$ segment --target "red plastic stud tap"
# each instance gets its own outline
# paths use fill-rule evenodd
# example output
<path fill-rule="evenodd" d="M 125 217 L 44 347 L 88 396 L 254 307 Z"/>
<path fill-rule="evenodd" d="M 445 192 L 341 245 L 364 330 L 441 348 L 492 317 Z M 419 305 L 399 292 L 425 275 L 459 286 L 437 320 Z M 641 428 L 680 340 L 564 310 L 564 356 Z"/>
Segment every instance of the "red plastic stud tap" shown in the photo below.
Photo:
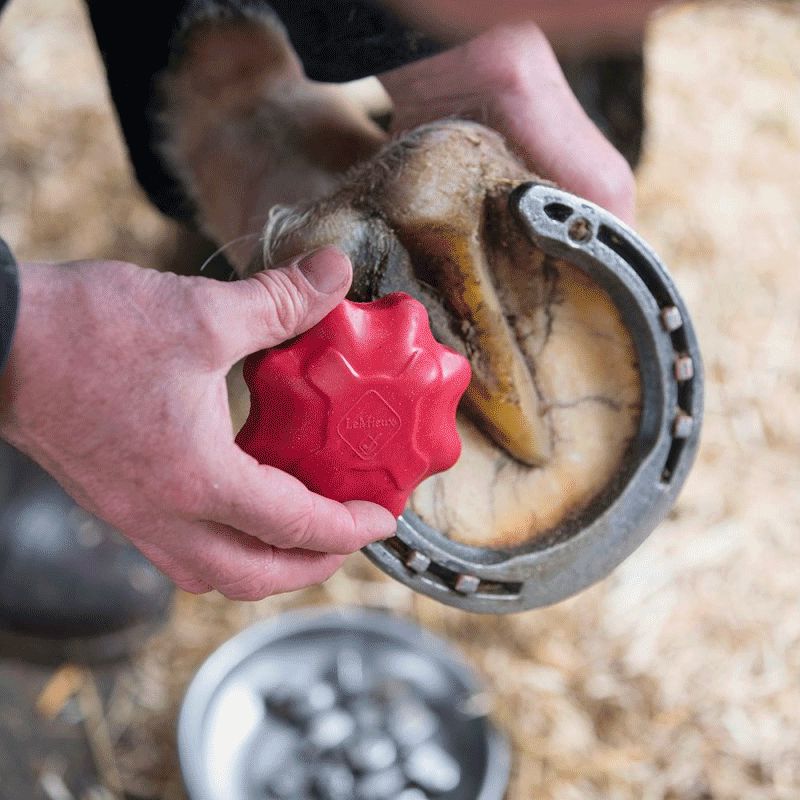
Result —
<path fill-rule="evenodd" d="M 371 303 L 356 303 L 345 300 L 316 326 L 284 345 L 252 355 L 245 361 L 244 376 L 251 393 L 251 413 L 237 437 L 237 444 L 256 459 L 294 475 L 315 492 L 339 501 L 359 499 L 375 502 L 400 516 L 413 489 L 427 477 L 450 468 L 460 456 L 461 445 L 455 423 L 456 407 L 472 376 L 468 360 L 433 339 L 424 306 L 404 293 L 393 293 Z"/>

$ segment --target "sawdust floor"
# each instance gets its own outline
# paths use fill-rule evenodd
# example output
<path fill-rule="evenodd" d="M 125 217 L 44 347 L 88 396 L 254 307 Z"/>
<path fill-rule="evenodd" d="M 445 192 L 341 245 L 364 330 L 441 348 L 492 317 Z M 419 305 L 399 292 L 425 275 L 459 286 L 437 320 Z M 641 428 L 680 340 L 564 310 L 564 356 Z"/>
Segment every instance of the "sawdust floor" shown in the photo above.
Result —
<path fill-rule="evenodd" d="M 766 2 L 677 5 L 653 24 L 648 46 L 649 132 L 639 177 L 641 230 L 669 263 L 695 317 L 705 356 L 708 385 L 707 419 L 699 461 L 672 516 L 611 578 L 565 604 L 512 618 L 482 619 L 437 606 L 386 580 L 357 555 L 324 587 L 252 605 L 230 603 L 216 596 L 181 596 L 169 628 L 133 666 L 118 673 L 110 697 L 99 705 L 89 675 L 62 672 L 45 706 L 53 715 L 74 689 L 64 713 L 91 734 L 100 783 L 114 794 L 148 798 L 182 798 L 174 750 L 175 713 L 190 675 L 211 650 L 249 622 L 300 605 L 337 603 L 389 607 L 454 640 L 486 678 L 495 699 L 494 717 L 514 740 L 514 776 L 508 799 L 665 798 L 800 798 L 800 358 L 800 6 Z M 0 28 L 0 230 L 22 253 L 45 258 L 108 255 L 154 264 L 174 245 L 174 231 L 147 207 L 131 182 L 81 13 L 75 0 L 16 0 Z"/>

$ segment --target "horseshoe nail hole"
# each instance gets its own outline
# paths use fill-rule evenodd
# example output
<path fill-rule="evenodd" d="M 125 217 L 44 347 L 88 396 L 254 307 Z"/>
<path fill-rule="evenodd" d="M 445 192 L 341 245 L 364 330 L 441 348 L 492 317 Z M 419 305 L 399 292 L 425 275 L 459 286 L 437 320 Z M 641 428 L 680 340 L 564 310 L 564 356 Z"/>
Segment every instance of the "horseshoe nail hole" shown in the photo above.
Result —
<path fill-rule="evenodd" d="M 570 225 L 568 229 L 568 234 L 571 240 L 581 243 L 589 241 L 592 237 L 593 231 L 591 223 L 586 219 L 582 217 L 577 217 Z"/>
<path fill-rule="evenodd" d="M 544 211 L 550 219 L 560 222 L 564 222 L 574 213 L 572 208 L 564 204 L 556 202 L 548 203 L 544 208 Z"/>

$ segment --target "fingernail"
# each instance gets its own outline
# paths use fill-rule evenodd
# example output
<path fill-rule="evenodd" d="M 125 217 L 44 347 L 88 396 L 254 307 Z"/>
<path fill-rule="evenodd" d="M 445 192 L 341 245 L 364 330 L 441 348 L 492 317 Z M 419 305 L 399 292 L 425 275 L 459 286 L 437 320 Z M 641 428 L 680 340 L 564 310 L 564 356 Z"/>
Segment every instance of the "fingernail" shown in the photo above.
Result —
<path fill-rule="evenodd" d="M 337 248 L 329 246 L 314 251 L 303 257 L 298 264 L 298 267 L 312 287 L 321 293 L 330 294 L 338 290 L 348 282 L 350 274 L 349 262 L 347 256 Z"/>

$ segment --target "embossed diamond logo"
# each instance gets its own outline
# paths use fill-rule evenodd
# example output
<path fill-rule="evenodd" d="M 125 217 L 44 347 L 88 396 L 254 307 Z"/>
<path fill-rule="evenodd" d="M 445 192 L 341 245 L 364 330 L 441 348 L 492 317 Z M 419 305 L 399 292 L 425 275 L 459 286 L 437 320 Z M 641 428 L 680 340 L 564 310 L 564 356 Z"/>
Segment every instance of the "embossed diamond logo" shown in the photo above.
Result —
<path fill-rule="evenodd" d="M 401 418 L 381 396 L 377 391 L 369 390 L 358 400 L 341 420 L 337 427 L 338 434 L 354 451 L 361 459 L 370 460 L 397 434 L 401 426 Z"/>

